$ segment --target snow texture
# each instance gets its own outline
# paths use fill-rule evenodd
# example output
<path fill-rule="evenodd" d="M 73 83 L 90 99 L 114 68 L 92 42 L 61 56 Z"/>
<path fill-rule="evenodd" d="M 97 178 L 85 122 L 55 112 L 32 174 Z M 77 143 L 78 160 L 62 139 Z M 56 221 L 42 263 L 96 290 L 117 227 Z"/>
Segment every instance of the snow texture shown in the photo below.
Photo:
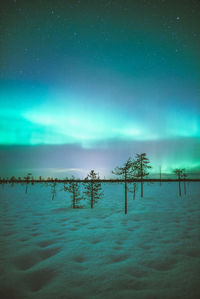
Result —
<path fill-rule="evenodd" d="M 164 183 L 144 184 L 144 199 L 138 192 L 134 201 L 130 192 L 128 196 L 128 214 L 124 215 L 124 190 L 122 184 L 107 184 L 103 186 L 104 196 L 91 210 L 89 201 L 83 201 L 84 209 L 72 209 L 70 195 L 63 191 L 59 191 L 62 185 L 57 185 L 57 192 L 55 200 L 51 200 L 50 188 L 39 184 L 28 187 L 28 194 L 25 194 L 25 186 L 18 185 L 10 186 L 0 186 L 0 219 L 1 223 L 0 240 L 0 298 L 5 299 L 77 299 L 84 298 L 91 299 L 95 298 L 112 299 L 124 298 L 165 299 L 196 299 L 200 297 L 200 183 L 187 183 L 187 196 L 178 197 L 178 183 Z"/>

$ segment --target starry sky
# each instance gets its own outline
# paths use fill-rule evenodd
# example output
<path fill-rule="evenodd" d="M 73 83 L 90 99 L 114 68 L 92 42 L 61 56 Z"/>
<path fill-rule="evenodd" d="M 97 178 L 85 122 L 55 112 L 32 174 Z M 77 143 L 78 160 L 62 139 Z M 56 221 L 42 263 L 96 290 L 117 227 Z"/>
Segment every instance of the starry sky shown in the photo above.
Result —
<path fill-rule="evenodd" d="M 115 0 L 111 1 L 99 0 L 37 0 L 33 1 L 15 0 L 2 0 L 1 4 L 0 45 L 0 175 L 22 175 L 28 172 L 38 175 L 64 177 L 72 173 L 83 176 L 91 169 L 95 169 L 103 176 L 109 176 L 112 169 L 137 153 L 146 152 L 152 163 L 152 172 L 158 172 L 161 165 L 163 172 L 170 173 L 174 167 L 185 167 L 188 171 L 199 172 L 200 166 L 200 0 Z"/>

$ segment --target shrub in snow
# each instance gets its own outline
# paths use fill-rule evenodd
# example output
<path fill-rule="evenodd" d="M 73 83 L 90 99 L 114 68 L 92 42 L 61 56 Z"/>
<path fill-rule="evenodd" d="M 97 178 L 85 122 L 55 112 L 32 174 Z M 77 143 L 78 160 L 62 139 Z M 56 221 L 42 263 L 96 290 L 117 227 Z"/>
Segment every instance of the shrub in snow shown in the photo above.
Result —
<path fill-rule="evenodd" d="M 95 180 L 99 180 L 100 178 L 98 174 L 93 171 L 95 170 L 91 170 L 87 177 L 84 179 L 88 181 L 85 183 L 84 184 L 85 189 L 84 194 L 85 192 L 86 197 L 88 197 L 91 203 L 91 208 L 93 208 L 94 204 L 98 202 L 98 199 L 102 198 L 103 194 L 102 188 L 101 186 L 101 182 Z"/>
<path fill-rule="evenodd" d="M 80 202 L 83 198 L 81 197 L 80 190 L 80 183 L 76 181 L 75 183 L 74 179 L 75 181 L 75 177 L 73 175 L 71 179 L 73 181 L 68 182 L 64 187 L 64 191 L 67 191 L 71 193 L 72 199 L 72 207 L 75 208 L 80 208 L 83 206 L 80 206 Z"/>

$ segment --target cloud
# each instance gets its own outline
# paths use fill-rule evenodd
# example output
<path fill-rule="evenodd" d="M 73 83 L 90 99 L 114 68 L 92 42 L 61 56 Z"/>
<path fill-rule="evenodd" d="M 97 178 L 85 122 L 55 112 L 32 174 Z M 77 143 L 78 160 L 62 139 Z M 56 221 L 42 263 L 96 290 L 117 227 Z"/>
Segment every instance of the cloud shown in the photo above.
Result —
<path fill-rule="evenodd" d="M 74 172 L 86 173 L 85 172 L 85 170 L 84 169 L 76 168 L 66 168 L 64 169 L 50 169 L 53 171 L 57 173 Z"/>

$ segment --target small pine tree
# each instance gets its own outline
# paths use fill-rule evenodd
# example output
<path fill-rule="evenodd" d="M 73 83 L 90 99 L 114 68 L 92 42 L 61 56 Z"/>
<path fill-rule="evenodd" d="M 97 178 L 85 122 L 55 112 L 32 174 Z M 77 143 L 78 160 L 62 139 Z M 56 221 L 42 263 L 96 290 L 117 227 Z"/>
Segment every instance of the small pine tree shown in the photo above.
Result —
<path fill-rule="evenodd" d="M 103 193 L 101 185 L 101 182 L 97 182 L 95 181 L 100 179 L 100 178 L 98 174 L 93 171 L 95 170 L 91 170 L 87 177 L 84 179 L 88 182 L 84 183 L 85 190 L 84 193 L 90 200 L 91 204 L 91 208 L 93 208 L 94 204 L 98 202 L 98 198 L 99 199 L 103 197 Z"/>
<path fill-rule="evenodd" d="M 52 199 L 53 201 L 56 195 L 56 182 L 53 182 L 51 186 Z"/>
<path fill-rule="evenodd" d="M 29 173 L 28 172 L 27 176 L 24 177 L 24 179 L 26 182 L 26 188 L 25 193 L 29 192 L 28 191 L 28 185 L 30 181 L 30 176 L 33 174 Z"/>
<path fill-rule="evenodd" d="M 143 178 L 149 174 L 150 173 L 146 170 L 152 168 L 149 164 L 150 162 L 148 158 L 146 157 L 146 153 L 141 153 L 143 154 L 136 154 L 136 159 L 133 163 L 133 167 L 136 172 L 136 176 L 140 178 L 141 180 L 141 197 L 143 197 Z"/>
<path fill-rule="evenodd" d="M 116 167 L 112 172 L 113 174 L 121 176 L 123 179 L 124 177 L 125 183 L 125 210 L 125 214 L 127 214 L 127 180 L 130 176 L 130 172 L 132 164 L 132 161 L 130 157 L 129 157 L 127 161 L 126 161 L 122 167 Z"/>
<path fill-rule="evenodd" d="M 178 180 L 179 185 L 178 183 L 179 187 L 179 196 L 181 196 L 181 180 L 180 182 L 183 172 L 183 170 L 182 169 L 178 169 L 178 168 L 174 170 L 173 173 L 176 174 L 179 181 Z"/>
<path fill-rule="evenodd" d="M 130 187 L 128 187 L 128 191 L 133 193 L 133 200 L 135 200 L 136 194 L 136 193 L 138 190 L 138 183 L 134 181 L 133 182 L 132 184 L 134 184 Z M 134 165 L 134 161 L 132 161 L 132 162 L 129 174 L 129 178 L 131 179 L 135 179 L 137 178 L 137 174 L 136 169 L 135 170 L 133 163 Z"/>
<path fill-rule="evenodd" d="M 73 175 L 71 179 L 72 181 L 65 184 L 64 187 L 64 191 L 67 191 L 71 193 L 72 195 L 72 207 L 75 208 L 80 208 L 80 204 L 79 206 L 80 200 L 83 198 L 80 195 L 80 183 L 74 181 L 75 179 L 75 178 Z"/>

